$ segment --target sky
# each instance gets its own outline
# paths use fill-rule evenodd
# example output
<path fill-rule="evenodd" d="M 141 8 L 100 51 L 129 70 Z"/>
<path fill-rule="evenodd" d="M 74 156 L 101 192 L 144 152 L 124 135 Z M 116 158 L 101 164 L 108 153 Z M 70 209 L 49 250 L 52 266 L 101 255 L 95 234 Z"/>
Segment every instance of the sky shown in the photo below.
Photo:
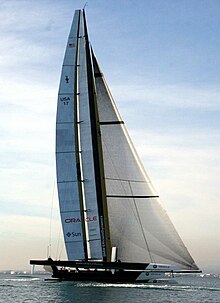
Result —
<path fill-rule="evenodd" d="M 87 3 L 86 11 L 90 40 L 117 105 L 144 165 L 169 215 L 185 244 L 198 265 L 204 270 L 220 270 L 220 205 L 219 201 L 220 193 L 220 38 L 220 0 L 138 0 L 112 0 L 106 1 L 92 0 Z M 85 1 L 31 0 L 0 0 L 0 139 L 0 177 L 1 181 L 0 200 L 0 270 L 11 269 L 29 269 L 29 259 L 37 259 L 46 258 L 49 250 L 53 258 L 65 258 L 58 208 L 55 160 L 55 125 L 57 94 L 61 69 L 66 43 L 75 9 L 83 8 Z"/>

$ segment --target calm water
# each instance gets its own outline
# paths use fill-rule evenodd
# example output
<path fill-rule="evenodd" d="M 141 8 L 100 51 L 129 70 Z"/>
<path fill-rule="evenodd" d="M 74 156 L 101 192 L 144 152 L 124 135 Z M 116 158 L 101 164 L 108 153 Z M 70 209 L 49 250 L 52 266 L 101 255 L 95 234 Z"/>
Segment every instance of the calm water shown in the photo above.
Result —
<path fill-rule="evenodd" d="M 17 302 L 35 302 L 48 303 L 46 302 L 65 303 L 73 302 L 82 303 L 94 303 L 98 302 L 109 303 L 120 303 L 125 302 L 140 303 L 144 302 L 155 303 L 169 303 L 173 302 L 190 303 L 220 303 L 220 277 L 182 277 L 175 279 L 179 284 L 167 285 L 160 285 L 156 284 L 152 285 L 144 284 L 139 285 L 129 284 L 113 284 L 91 283 L 67 282 L 44 282 L 45 276 L 26 277 L 22 277 L 11 275 L 1 275 L 0 277 L 0 303 Z"/>

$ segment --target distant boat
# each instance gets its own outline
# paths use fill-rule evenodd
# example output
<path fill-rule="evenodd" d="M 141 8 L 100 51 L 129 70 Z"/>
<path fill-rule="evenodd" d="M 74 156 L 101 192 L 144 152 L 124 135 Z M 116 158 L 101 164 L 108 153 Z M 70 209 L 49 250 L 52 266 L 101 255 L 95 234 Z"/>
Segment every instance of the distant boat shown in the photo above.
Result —
<path fill-rule="evenodd" d="M 53 277 L 62 280 L 114 282 L 147 282 L 164 277 L 165 273 L 180 272 L 201 272 L 197 266 L 182 241 L 165 211 L 160 204 L 159 197 L 153 188 L 151 183 L 137 154 L 113 99 L 88 38 L 85 11 L 76 9 L 68 40 L 62 70 L 58 98 L 56 126 L 56 149 L 57 183 L 63 232 L 68 260 L 31 260 L 31 264 L 50 265 L 53 271 Z"/>

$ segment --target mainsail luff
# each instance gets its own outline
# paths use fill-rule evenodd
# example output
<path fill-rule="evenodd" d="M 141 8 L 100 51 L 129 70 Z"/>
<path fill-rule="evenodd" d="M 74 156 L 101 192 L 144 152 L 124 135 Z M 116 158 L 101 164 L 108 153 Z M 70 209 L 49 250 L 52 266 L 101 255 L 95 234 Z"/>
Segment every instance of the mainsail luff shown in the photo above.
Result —
<path fill-rule="evenodd" d="M 95 83 L 94 76 L 94 72 L 91 59 L 92 55 L 89 43 L 88 33 L 87 28 L 85 15 L 85 11 L 83 10 L 84 25 L 85 39 L 85 47 L 87 63 L 87 77 L 88 85 L 89 103 L 90 115 L 91 127 L 92 141 L 94 162 L 95 180 L 96 185 L 97 203 L 98 210 L 99 216 L 100 228 L 102 251 L 102 256 L 104 261 L 110 261 L 111 248 L 109 230 L 108 216 L 107 209 L 106 192 L 104 178 L 104 169 L 102 155 L 101 134 L 99 125 L 99 121 L 97 105 Z"/>
<path fill-rule="evenodd" d="M 84 12 L 81 12 L 80 30 L 79 63 L 78 75 L 79 89 L 78 96 L 79 94 L 79 114 L 80 122 L 79 126 L 81 151 L 81 162 L 83 178 L 84 206 L 84 210 L 87 216 L 85 222 L 87 242 L 88 252 L 88 257 L 91 259 L 95 259 L 106 260 L 106 253 L 105 234 L 103 228 L 103 217 L 100 211 L 100 174 L 98 170 L 99 166 L 99 158 L 97 145 L 96 120 L 94 109 L 95 108 L 94 101 L 93 72 L 92 74 L 91 63 L 90 50 Z"/>

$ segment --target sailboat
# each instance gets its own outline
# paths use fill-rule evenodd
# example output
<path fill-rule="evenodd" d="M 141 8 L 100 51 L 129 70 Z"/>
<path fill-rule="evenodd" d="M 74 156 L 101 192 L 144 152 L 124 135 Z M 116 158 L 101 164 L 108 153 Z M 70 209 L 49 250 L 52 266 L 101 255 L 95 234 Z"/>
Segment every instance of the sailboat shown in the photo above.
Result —
<path fill-rule="evenodd" d="M 139 158 L 126 129 L 125 124 L 119 113 L 89 40 L 86 19 L 84 10 L 76 10 L 74 16 L 66 48 L 59 87 L 56 123 L 56 154 L 57 184 L 61 219 L 67 256 L 67 260 L 54 260 L 50 258 L 43 260 L 30 260 L 31 264 L 51 266 L 53 273 L 53 277 L 62 280 L 114 282 L 147 282 L 168 273 L 190 272 L 195 273 L 200 271 L 181 239 L 163 207 Z"/>

